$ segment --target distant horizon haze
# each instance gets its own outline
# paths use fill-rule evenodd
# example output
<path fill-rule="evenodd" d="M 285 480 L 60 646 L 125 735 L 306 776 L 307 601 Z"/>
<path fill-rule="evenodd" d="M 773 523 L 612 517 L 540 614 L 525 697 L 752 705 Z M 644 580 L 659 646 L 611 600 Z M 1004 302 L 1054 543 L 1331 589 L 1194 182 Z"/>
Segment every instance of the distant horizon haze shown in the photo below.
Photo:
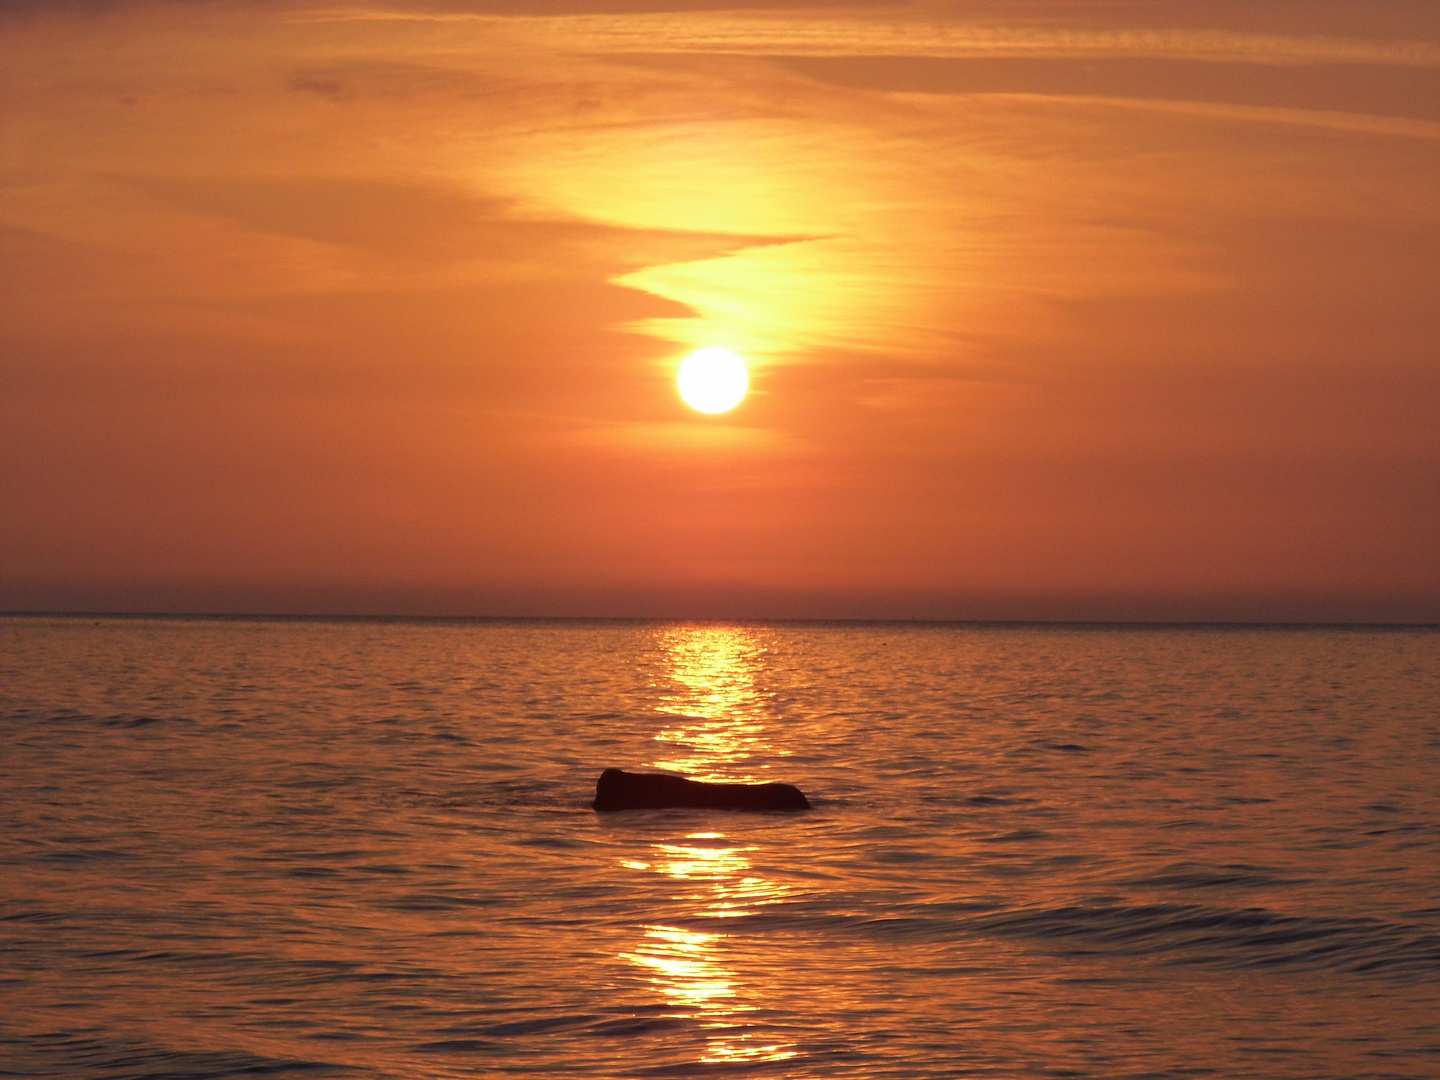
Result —
<path fill-rule="evenodd" d="M 1061 624 L 1329 625 L 1334 626 L 1440 626 L 1440 600 L 1426 596 L 1373 596 L 1182 595 L 1050 596 L 871 594 L 822 595 L 776 590 L 615 591 L 577 594 L 442 588 L 202 587 L 152 583 L 128 586 L 31 588 L 0 591 L 0 615 L 124 617 L 418 619 L 613 620 L 684 622 L 893 622 Z"/>

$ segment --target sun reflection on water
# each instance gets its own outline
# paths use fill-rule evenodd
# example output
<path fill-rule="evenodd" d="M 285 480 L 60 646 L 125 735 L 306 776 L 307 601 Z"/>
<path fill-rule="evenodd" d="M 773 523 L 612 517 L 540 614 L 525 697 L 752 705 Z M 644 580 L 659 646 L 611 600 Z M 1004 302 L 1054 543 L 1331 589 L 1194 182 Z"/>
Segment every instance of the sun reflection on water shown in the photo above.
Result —
<path fill-rule="evenodd" d="M 754 633 L 738 628 L 703 627 L 668 630 L 659 639 L 668 659 L 671 685 L 665 690 L 660 710 L 667 720 L 655 739 L 667 746 L 667 756 L 652 766 L 703 780 L 753 781 L 750 762 L 780 753 L 765 738 L 766 703 L 756 681 L 765 647 Z M 773 1042 L 756 1030 L 747 1030 L 743 1015 L 758 1011 L 756 987 L 749 987 L 727 959 L 735 951 L 732 934 L 647 924 L 635 949 L 620 956 L 643 970 L 652 986 L 679 1016 L 699 1021 L 706 1032 L 701 1062 L 779 1061 L 797 1056 L 792 1044 Z M 716 831 L 699 831 L 652 844 L 646 858 L 622 861 L 628 869 L 656 872 L 686 888 L 676 897 L 691 918 L 724 919 L 752 914 L 759 907 L 781 901 L 790 890 L 756 873 L 749 854 L 758 848 Z"/>
<path fill-rule="evenodd" d="M 723 935 L 698 932 L 671 927 L 645 926 L 645 937 L 636 953 L 624 954 L 625 958 L 652 970 L 654 981 L 664 996 L 679 1005 L 702 1008 L 709 1006 L 717 999 L 735 997 L 734 984 L 727 971 L 715 959 L 715 945 Z"/>
<path fill-rule="evenodd" d="M 670 662 L 671 685 L 663 695 L 661 710 L 669 721 L 654 738 L 675 748 L 674 755 L 654 762 L 656 768 L 677 772 L 699 780 L 753 781 L 757 778 L 746 770 L 745 760 L 785 753 L 772 747 L 765 736 L 765 697 L 757 686 L 756 674 L 766 649 L 754 633 L 737 627 L 674 628 L 660 639 Z"/>

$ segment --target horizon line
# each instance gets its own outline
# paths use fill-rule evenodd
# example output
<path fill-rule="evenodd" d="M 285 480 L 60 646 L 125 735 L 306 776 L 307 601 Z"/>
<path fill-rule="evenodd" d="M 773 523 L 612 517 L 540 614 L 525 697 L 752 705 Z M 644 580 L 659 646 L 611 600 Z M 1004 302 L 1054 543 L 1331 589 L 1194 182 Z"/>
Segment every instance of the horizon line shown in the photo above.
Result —
<path fill-rule="evenodd" d="M 1298 629 L 1440 630 L 1440 622 L 1195 619 L 1038 619 L 898 617 L 732 617 L 551 615 L 481 615 L 191 612 L 147 611 L 76 611 L 0 610 L 0 618 L 41 618 L 137 620 L 287 622 L 582 623 L 687 624 L 733 625 L 875 625 L 1008 627 L 1133 628 Z"/>

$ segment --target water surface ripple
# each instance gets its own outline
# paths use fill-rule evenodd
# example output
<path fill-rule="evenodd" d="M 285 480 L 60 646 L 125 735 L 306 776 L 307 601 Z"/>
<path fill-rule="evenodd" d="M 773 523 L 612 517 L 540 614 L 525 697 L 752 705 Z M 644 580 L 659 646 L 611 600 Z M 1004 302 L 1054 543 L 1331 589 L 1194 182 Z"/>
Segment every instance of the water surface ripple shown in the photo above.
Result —
<path fill-rule="evenodd" d="M 1053 1077 L 1437 1077 L 1440 1063 L 1440 632 L 1386 629 L 8 618 L 0 627 L 0 1076 L 172 1080 L 251 1076 L 394 1078 L 500 1076 Z M 671 769 L 701 778 L 799 783 L 816 807 L 799 815 L 666 811 L 597 815 L 587 807 L 600 769 Z"/>

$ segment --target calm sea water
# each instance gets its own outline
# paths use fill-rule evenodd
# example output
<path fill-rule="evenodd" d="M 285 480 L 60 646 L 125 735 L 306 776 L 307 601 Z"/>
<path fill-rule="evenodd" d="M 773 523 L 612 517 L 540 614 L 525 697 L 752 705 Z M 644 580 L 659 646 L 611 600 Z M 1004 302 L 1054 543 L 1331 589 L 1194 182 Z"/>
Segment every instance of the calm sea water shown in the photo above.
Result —
<path fill-rule="evenodd" d="M 1434 1077 L 1440 1074 L 1440 632 L 1425 630 L 26 619 L 0 620 L 0 1075 L 68 1078 L 640 1076 Z M 598 772 L 609 765 L 800 784 L 816 807 L 798 815 L 663 811 L 597 815 L 588 806 Z"/>

